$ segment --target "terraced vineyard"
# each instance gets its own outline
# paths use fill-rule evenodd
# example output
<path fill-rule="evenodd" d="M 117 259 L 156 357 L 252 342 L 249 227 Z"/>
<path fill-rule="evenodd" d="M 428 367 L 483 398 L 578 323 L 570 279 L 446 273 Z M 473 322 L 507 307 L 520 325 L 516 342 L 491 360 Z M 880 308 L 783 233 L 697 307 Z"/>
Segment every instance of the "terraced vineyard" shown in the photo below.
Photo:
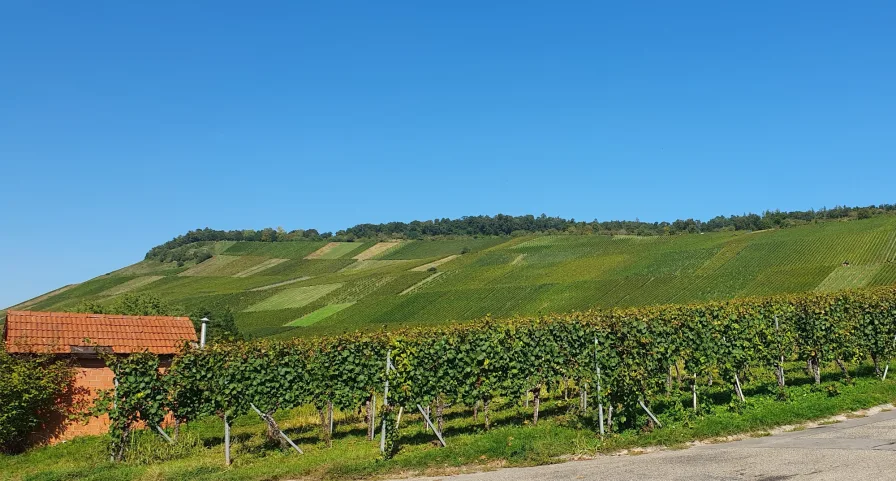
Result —
<path fill-rule="evenodd" d="M 605 307 L 692 302 L 746 296 L 812 291 L 833 291 L 848 288 L 896 284 L 896 216 L 880 216 L 864 220 L 822 223 L 786 229 L 752 232 L 725 232 L 661 237 L 553 235 L 387 242 L 219 242 L 213 245 L 215 256 L 195 266 L 145 261 L 22 304 L 35 310 L 62 310 L 86 300 L 108 302 L 127 293 L 151 293 L 185 307 L 224 306 L 234 310 L 239 327 L 249 336 L 290 336 L 333 333 L 356 329 L 380 329 L 384 326 L 444 323 L 478 318 L 489 314 L 502 317 Z"/>

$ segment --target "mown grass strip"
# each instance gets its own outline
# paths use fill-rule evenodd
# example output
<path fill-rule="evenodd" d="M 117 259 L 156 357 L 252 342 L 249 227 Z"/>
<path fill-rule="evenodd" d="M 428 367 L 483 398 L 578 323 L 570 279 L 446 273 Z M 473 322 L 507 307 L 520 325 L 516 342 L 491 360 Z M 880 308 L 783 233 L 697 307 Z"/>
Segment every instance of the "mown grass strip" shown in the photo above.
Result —
<path fill-rule="evenodd" d="M 307 255 L 304 259 L 338 259 L 349 253 L 359 249 L 365 243 L 341 242 L 330 242 L 319 249 Z"/>
<path fill-rule="evenodd" d="M 285 258 L 272 258 L 264 261 L 254 266 L 237 273 L 232 276 L 236 277 L 247 277 L 258 273 L 280 264 L 289 260 Z"/>
<path fill-rule="evenodd" d="M 99 296 L 106 297 L 110 297 L 132 291 L 152 283 L 165 277 L 166 276 L 156 275 L 154 276 L 143 276 L 132 279 L 122 284 L 118 285 L 100 293 Z"/>
<path fill-rule="evenodd" d="M 423 285 L 431 281 L 437 277 L 443 274 L 445 272 L 436 272 L 408 288 L 401 292 L 399 295 L 405 295 L 409 293 L 414 291 Z"/>
<path fill-rule="evenodd" d="M 237 261 L 241 257 L 226 255 L 219 255 L 213 257 L 182 272 L 178 275 L 187 277 L 192 276 L 212 276 L 217 275 L 216 272 L 231 263 Z"/>
<path fill-rule="evenodd" d="M 353 305 L 353 303 L 333 304 L 325 306 L 284 325 L 288 327 L 295 327 L 308 326 L 316 323 L 332 315 Z"/>
<path fill-rule="evenodd" d="M 283 290 L 264 300 L 244 310 L 248 312 L 302 307 L 336 289 L 340 288 L 344 284 L 338 283 L 292 288 Z"/>
<path fill-rule="evenodd" d="M 416 267 L 410 270 L 420 272 L 429 270 L 430 268 L 434 268 L 451 261 L 459 257 L 460 256 L 456 254 Z"/>
<path fill-rule="evenodd" d="M 819 292 L 833 292 L 838 290 L 865 287 L 870 283 L 880 269 L 880 265 L 845 265 L 836 268 L 814 289 Z"/>
<path fill-rule="evenodd" d="M 354 256 L 353 259 L 358 260 L 370 260 L 383 255 L 392 249 L 397 247 L 402 243 L 399 241 L 389 241 L 387 242 L 380 242 Z"/>

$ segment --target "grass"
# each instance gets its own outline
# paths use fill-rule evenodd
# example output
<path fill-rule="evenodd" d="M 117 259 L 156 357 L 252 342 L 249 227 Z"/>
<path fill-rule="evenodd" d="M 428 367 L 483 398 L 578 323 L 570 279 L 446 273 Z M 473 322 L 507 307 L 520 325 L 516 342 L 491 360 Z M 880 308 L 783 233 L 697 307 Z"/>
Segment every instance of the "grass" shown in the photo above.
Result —
<path fill-rule="evenodd" d="M 261 272 L 284 262 L 290 261 L 289 259 L 281 258 L 268 258 L 257 264 L 232 275 L 235 277 L 246 277 L 257 274 Z"/>
<path fill-rule="evenodd" d="M 98 294 L 101 296 L 114 296 L 134 290 L 147 285 L 165 277 L 157 274 L 152 276 L 140 276 L 106 290 Z"/>
<path fill-rule="evenodd" d="M 292 327 L 305 326 L 309 326 L 318 322 L 334 314 L 351 306 L 354 303 L 345 303 L 341 304 L 330 304 L 314 311 L 286 324 L 286 326 Z"/>
<path fill-rule="evenodd" d="M 337 259 L 351 257 L 351 254 L 362 251 L 368 247 L 366 243 L 344 242 L 330 242 L 316 251 L 309 254 L 305 259 Z"/>
<path fill-rule="evenodd" d="M 427 271 L 430 269 L 436 268 L 441 265 L 456 259 L 460 255 L 452 255 L 416 267 L 411 270 L 419 272 Z"/>
<path fill-rule="evenodd" d="M 234 262 L 243 260 L 241 256 L 217 255 L 198 264 L 179 274 L 181 276 L 205 276 L 228 275 L 224 273 L 228 265 Z M 258 263 L 254 257 L 247 259 L 253 260 L 253 265 Z"/>
<path fill-rule="evenodd" d="M 848 266 L 840 266 L 833 270 L 815 289 L 819 291 L 828 292 L 845 289 L 865 287 L 870 283 L 881 267 L 880 265 L 874 265 L 854 266 L 850 265 Z"/>
<path fill-rule="evenodd" d="M 264 300 L 249 307 L 244 311 L 257 311 L 274 310 L 301 307 L 341 287 L 343 284 L 326 284 L 322 285 L 284 289 L 278 292 Z"/>
<path fill-rule="evenodd" d="M 527 466 L 559 462 L 565 455 L 588 456 L 627 449 L 636 454 L 651 446 L 683 447 L 690 441 L 711 440 L 740 433 L 752 437 L 766 436 L 777 426 L 792 425 L 795 432 L 806 428 L 798 424 L 886 403 L 896 400 L 896 382 L 869 378 L 870 366 L 852 366 L 853 383 L 840 382 L 837 368 L 825 369 L 823 386 L 813 386 L 799 363 L 793 363 L 787 371 L 788 401 L 777 401 L 772 372 L 752 372 L 744 387 L 748 402 L 743 405 L 732 403 L 732 388 L 718 380 L 710 387 L 700 387 L 701 410 L 695 414 L 690 408 L 690 391 L 687 383 L 652 402 L 652 407 L 665 427 L 658 429 L 632 429 L 602 437 L 598 434 L 591 413 L 579 414 L 574 390 L 567 402 L 561 392 L 553 392 L 544 400 L 538 426 L 531 425 L 532 409 L 524 407 L 516 400 L 493 401 L 492 430 L 484 430 L 481 414 L 475 421 L 469 409 L 457 404 L 446 409 L 444 434 L 448 447 L 440 448 L 433 444 L 434 435 L 423 430 L 420 416 L 407 410 L 402 419 L 398 454 L 388 462 L 379 459 L 378 442 L 365 439 L 366 423 L 355 411 L 335 413 L 335 441 L 330 449 L 321 440 L 318 415 L 311 405 L 275 414 L 281 426 L 305 450 L 305 456 L 266 444 L 263 423 L 253 414 L 233 420 L 233 466 L 223 466 L 222 424 L 215 416 L 183 426 L 177 445 L 169 446 L 149 430 L 136 434 L 127 462 L 110 464 L 105 436 L 83 437 L 58 446 L 37 448 L 17 456 L 0 456 L 0 480 L 121 480 L 138 479 L 203 481 L 207 480 L 352 479 L 423 474 L 436 476 L 499 466 Z M 840 394 L 832 397 L 825 390 L 827 385 L 836 385 Z"/>
<path fill-rule="evenodd" d="M 379 242 L 356 255 L 353 258 L 357 260 L 370 260 L 381 256 L 400 245 L 400 241 L 390 241 L 388 242 Z"/>

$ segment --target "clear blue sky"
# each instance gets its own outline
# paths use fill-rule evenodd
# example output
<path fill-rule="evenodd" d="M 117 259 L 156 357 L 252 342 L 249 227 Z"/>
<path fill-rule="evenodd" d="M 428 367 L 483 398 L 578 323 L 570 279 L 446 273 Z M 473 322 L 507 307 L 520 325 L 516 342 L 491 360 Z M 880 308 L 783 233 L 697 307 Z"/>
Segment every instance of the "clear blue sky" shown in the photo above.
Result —
<path fill-rule="evenodd" d="M 896 202 L 896 6 L 891 2 L 374 2 L 36 2 L 12 0 L 0 4 L 0 222 L 0 306 L 10 305 L 68 283 L 78 282 L 140 260 L 147 249 L 192 228 L 311 228 L 335 230 L 358 223 L 502 213 L 556 215 L 584 220 L 701 218 L 768 209 L 800 209 Z"/>

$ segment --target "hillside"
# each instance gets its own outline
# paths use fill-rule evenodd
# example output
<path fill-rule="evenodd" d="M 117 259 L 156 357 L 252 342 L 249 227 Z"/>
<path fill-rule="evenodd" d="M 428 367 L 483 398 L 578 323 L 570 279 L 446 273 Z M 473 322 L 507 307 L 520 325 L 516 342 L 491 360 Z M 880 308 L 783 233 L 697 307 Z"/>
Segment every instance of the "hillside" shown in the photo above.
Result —
<path fill-rule="evenodd" d="M 199 263 L 178 264 L 147 260 L 71 287 L 60 289 L 14 307 L 19 309 L 63 310 L 88 299 L 105 303 L 125 293 L 150 293 L 189 309 L 222 305 L 235 310 L 238 327 L 249 336 L 321 334 L 402 324 L 429 324 L 472 319 L 490 314 L 498 317 L 578 310 L 599 307 L 677 303 L 747 296 L 896 284 L 896 216 L 885 215 L 863 220 L 824 223 L 756 232 L 719 232 L 668 236 L 538 235 L 382 242 L 330 242 L 326 240 L 281 242 L 222 241 L 202 244 L 215 255 Z"/>

